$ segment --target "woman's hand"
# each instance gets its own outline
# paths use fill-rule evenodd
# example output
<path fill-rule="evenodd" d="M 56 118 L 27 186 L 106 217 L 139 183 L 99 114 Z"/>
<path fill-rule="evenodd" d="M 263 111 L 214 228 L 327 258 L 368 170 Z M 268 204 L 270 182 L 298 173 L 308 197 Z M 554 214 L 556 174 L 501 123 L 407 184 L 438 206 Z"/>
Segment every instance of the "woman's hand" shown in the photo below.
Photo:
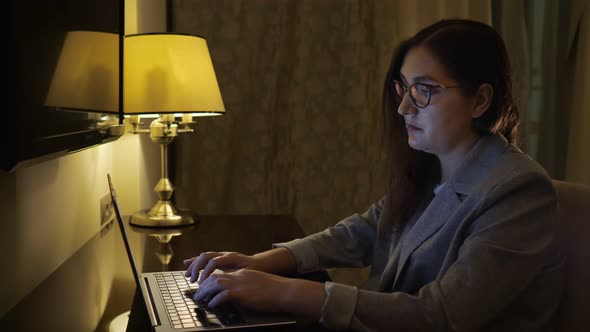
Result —
<path fill-rule="evenodd" d="M 190 282 L 192 283 L 198 280 L 199 283 L 206 279 L 217 269 L 224 271 L 236 270 L 242 268 L 257 269 L 257 259 L 252 256 L 245 255 L 235 252 L 206 252 L 199 255 L 199 256 L 184 260 L 184 264 L 188 267 L 185 276 L 190 278 Z M 200 278 L 198 278 L 201 269 L 202 271 Z"/>
<path fill-rule="evenodd" d="M 251 309 L 267 312 L 281 311 L 284 307 L 283 302 L 283 296 L 287 293 L 290 279 L 259 271 L 248 269 L 241 269 L 236 271 L 224 273 L 216 273 L 212 274 L 201 283 L 194 297 L 195 301 L 207 301 L 209 306 L 213 308 L 221 304 L 229 301 Z"/>
<path fill-rule="evenodd" d="M 287 278 L 259 271 L 247 269 L 242 269 L 232 272 L 212 274 L 201 283 L 194 297 L 194 301 L 206 301 L 210 307 L 215 307 L 226 302 L 232 302 L 244 307 L 263 312 L 286 312 L 296 315 L 305 316 L 315 320 L 319 319 L 326 296 L 324 288 L 324 284 L 308 280 Z"/>

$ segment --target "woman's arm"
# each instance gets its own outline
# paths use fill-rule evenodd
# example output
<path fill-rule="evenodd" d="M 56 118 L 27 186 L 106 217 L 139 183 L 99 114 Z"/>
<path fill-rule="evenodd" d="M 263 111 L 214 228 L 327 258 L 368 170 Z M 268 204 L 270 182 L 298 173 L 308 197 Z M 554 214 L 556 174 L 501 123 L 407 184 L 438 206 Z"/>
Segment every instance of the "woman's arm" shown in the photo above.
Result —
<path fill-rule="evenodd" d="M 198 256 L 185 260 L 184 264 L 188 266 L 185 276 L 190 277 L 191 282 L 197 281 L 201 282 L 207 278 L 217 269 L 224 271 L 235 270 L 245 268 L 269 273 L 286 275 L 295 273 L 297 268 L 294 256 L 287 248 L 277 248 L 250 256 L 235 252 L 208 252 L 202 253 Z"/>
<path fill-rule="evenodd" d="M 272 274 L 283 275 L 291 275 L 296 273 L 297 269 L 295 258 L 293 254 L 287 248 L 276 248 L 253 255 L 253 258 L 258 261 L 257 270 Z"/>
<path fill-rule="evenodd" d="M 377 227 L 383 207 L 383 198 L 376 203 L 372 204 L 367 211 L 362 214 L 355 214 L 345 219 L 323 231 L 310 235 L 302 239 L 296 239 L 288 242 L 272 244 L 276 248 L 287 248 L 294 255 L 298 273 L 308 273 L 328 268 L 345 267 L 362 267 L 370 265 L 373 260 L 372 254 L 377 234 Z"/>
<path fill-rule="evenodd" d="M 206 252 L 184 261 L 187 268 L 185 275 L 191 278 L 191 282 L 196 281 L 202 271 L 201 281 L 207 278 L 215 269 L 226 270 L 232 270 L 246 268 L 274 274 L 285 275 L 313 272 L 323 268 L 343 266 L 358 267 L 367 265 L 372 260 L 370 256 L 382 207 L 383 199 L 374 204 L 362 215 L 356 214 L 321 232 L 299 239 L 284 243 L 273 244 L 273 249 L 250 256 L 234 252 Z"/>

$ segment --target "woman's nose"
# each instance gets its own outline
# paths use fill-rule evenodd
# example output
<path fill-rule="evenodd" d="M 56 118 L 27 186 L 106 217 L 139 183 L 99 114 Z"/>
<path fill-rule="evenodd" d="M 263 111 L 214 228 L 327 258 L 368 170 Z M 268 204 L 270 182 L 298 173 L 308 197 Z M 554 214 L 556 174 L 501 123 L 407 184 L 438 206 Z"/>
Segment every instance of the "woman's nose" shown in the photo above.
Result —
<path fill-rule="evenodd" d="M 418 111 L 417 110 L 415 106 L 410 99 L 409 95 L 407 92 L 402 99 L 402 100 L 397 110 L 398 114 L 403 116 L 411 113 L 415 113 Z"/>

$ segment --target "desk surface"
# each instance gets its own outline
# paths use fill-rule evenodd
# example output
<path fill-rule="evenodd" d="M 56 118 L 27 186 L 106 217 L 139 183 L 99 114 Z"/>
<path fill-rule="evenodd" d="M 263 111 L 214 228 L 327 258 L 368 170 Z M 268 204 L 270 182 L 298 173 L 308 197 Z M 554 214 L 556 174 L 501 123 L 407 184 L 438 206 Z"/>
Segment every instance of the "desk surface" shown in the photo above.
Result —
<path fill-rule="evenodd" d="M 109 228 L 95 236 L 0 320 L 3 327 L 10 326 L 12 331 L 106 331 L 108 323 L 120 314 L 130 309 L 134 294 L 135 286 L 118 227 L 114 222 Z M 281 215 L 231 215 L 229 216 L 199 216 L 197 225 L 172 230 L 164 230 L 130 227 L 128 231 L 133 253 L 138 261 L 140 272 L 151 272 L 167 270 L 184 270 L 183 259 L 194 256 L 204 251 L 237 251 L 247 254 L 251 254 L 269 249 L 272 243 L 286 241 L 305 235 L 293 217 Z M 93 322 L 99 321 L 98 326 Z"/>
<path fill-rule="evenodd" d="M 140 241 L 145 241 L 145 247 L 141 249 L 135 248 L 143 258 L 143 264 L 140 268 L 141 272 L 152 272 L 166 270 L 184 270 L 183 260 L 206 251 L 235 251 L 247 254 L 252 254 L 270 249 L 272 243 L 287 241 L 303 236 L 303 231 L 293 218 L 283 215 L 264 216 L 244 215 L 236 216 L 202 216 L 196 225 L 173 229 L 157 229 L 137 227 L 129 227 L 130 233 L 138 233 Z M 170 260 L 166 267 L 165 262 Z"/>

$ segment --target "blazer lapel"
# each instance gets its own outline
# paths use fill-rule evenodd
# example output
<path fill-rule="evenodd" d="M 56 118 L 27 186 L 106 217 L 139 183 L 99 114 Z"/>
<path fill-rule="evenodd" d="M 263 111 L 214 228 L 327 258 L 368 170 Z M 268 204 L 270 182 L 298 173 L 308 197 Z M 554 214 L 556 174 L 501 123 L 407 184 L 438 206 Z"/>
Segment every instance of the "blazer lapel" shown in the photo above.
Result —
<path fill-rule="evenodd" d="M 400 275 L 410 255 L 423 243 L 441 228 L 447 220 L 458 207 L 461 203 L 453 186 L 451 183 L 447 183 L 433 199 L 409 232 L 401 244 L 400 257 L 399 263 L 393 287 L 395 288 Z"/>

